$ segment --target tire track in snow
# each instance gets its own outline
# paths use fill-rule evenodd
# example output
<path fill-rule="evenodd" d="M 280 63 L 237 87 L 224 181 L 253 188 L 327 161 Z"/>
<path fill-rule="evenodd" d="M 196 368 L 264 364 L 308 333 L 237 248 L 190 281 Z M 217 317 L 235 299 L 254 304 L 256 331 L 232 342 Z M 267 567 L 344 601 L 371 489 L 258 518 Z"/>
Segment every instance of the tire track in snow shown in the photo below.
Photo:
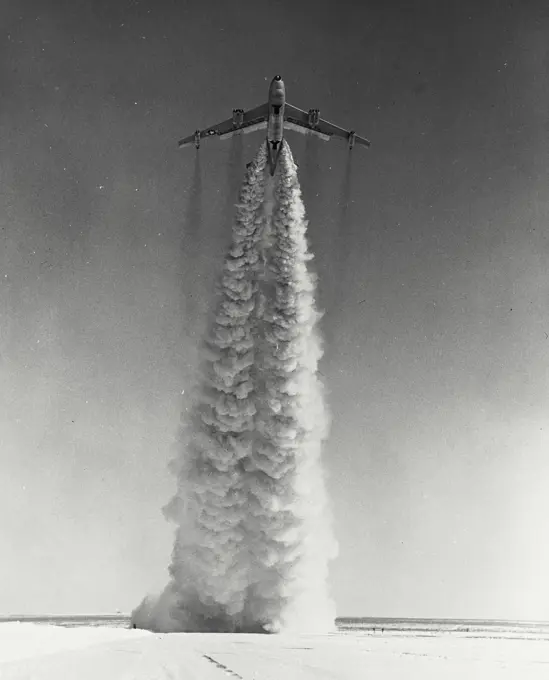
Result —
<path fill-rule="evenodd" d="M 203 654 L 203 657 L 225 672 L 228 675 L 238 680 L 245 680 L 243 677 L 220 662 L 219 662 L 209 655 Z"/>

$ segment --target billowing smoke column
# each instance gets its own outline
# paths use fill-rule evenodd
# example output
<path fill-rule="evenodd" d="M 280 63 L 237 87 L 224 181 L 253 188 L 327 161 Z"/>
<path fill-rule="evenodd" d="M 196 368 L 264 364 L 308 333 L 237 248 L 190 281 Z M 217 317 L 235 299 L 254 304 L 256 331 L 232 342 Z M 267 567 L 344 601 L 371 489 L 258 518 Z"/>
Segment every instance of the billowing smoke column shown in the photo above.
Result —
<path fill-rule="evenodd" d="M 181 436 L 179 458 L 173 463 L 178 482 L 177 494 L 164 511 L 177 525 L 168 586 L 158 599 L 146 598 L 131 616 L 137 626 L 164 631 L 274 632 L 292 630 L 311 632 L 333 629 L 335 612 L 327 591 L 327 566 L 336 549 L 327 512 L 327 501 L 320 460 L 321 446 L 326 436 L 328 420 L 316 371 L 321 349 L 316 327 L 318 316 L 314 303 L 315 282 L 307 267 L 306 225 L 295 163 L 285 142 L 274 179 L 266 170 L 266 151 L 263 145 L 249 167 L 239 197 L 233 231 L 233 241 L 225 262 L 216 311 L 204 344 L 203 382 Z"/>

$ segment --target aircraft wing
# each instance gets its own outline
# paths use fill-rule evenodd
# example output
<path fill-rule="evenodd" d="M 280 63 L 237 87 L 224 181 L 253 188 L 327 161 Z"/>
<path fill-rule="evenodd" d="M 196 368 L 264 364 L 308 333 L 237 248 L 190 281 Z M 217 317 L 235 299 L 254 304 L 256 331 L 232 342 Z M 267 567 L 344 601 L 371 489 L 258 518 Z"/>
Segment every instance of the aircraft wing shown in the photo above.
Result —
<path fill-rule="evenodd" d="M 307 133 L 307 131 L 327 141 L 332 137 L 338 137 L 348 142 L 351 136 L 351 131 L 348 131 L 321 118 L 318 119 L 318 123 L 314 127 L 309 124 L 309 113 L 286 103 L 285 110 L 285 127 L 298 131 Z M 370 141 L 364 138 L 354 134 L 354 143 L 358 143 L 366 146 L 370 146 Z"/>
<path fill-rule="evenodd" d="M 253 124 L 268 119 L 269 107 L 268 102 L 253 109 L 244 112 L 243 127 L 247 125 Z"/>
<path fill-rule="evenodd" d="M 223 139 L 230 137 L 239 131 L 248 132 L 266 127 L 268 115 L 268 103 L 244 112 L 241 125 L 235 125 L 233 117 L 210 127 L 192 134 L 177 143 L 180 148 L 188 146 L 197 142 L 197 136 L 199 140 L 212 136 L 218 136 Z"/>
<path fill-rule="evenodd" d="M 308 113 L 298 108 L 286 103 L 284 112 L 286 120 L 308 127 Z"/>
<path fill-rule="evenodd" d="M 231 118 L 227 120 L 203 130 L 200 130 L 179 141 L 177 145 L 181 148 L 196 143 L 198 137 L 200 140 L 210 136 L 220 135 L 233 130 L 233 122 Z"/>
<path fill-rule="evenodd" d="M 341 138 L 347 141 L 351 137 L 351 132 L 337 126 L 323 119 L 319 119 L 317 127 L 318 130 L 327 135 Z M 371 142 L 367 139 L 354 134 L 354 142 L 368 147 L 371 145 Z"/>

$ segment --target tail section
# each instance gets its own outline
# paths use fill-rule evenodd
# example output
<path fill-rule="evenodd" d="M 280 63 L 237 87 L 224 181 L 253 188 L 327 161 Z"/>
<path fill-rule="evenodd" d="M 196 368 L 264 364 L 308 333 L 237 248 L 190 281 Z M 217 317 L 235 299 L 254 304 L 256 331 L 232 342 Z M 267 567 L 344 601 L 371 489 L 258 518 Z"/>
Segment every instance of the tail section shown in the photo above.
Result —
<path fill-rule="evenodd" d="M 276 168 L 284 140 L 274 141 L 266 140 L 268 161 L 271 176 L 274 176 Z"/>

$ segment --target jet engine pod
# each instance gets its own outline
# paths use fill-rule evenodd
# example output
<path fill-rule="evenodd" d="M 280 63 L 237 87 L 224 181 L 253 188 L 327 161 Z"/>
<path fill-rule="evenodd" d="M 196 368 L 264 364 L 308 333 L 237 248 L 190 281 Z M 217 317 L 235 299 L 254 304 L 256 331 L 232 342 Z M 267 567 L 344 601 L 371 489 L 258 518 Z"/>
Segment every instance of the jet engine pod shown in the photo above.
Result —
<path fill-rule="evenodd" d="M 318 125 L 320 119 L 319 110 L 320 109 L 309 109 L 308 114 L 308 122 L 309 126 L 314 127 Z"/>
<path fill-rule="evenodd" d="M 232 119 L 233 127 L 238 128 L 242 126 L 243 122 L 244 114 L 244 110 L 242 109 L 233 109 L 233 117 Z"/>

